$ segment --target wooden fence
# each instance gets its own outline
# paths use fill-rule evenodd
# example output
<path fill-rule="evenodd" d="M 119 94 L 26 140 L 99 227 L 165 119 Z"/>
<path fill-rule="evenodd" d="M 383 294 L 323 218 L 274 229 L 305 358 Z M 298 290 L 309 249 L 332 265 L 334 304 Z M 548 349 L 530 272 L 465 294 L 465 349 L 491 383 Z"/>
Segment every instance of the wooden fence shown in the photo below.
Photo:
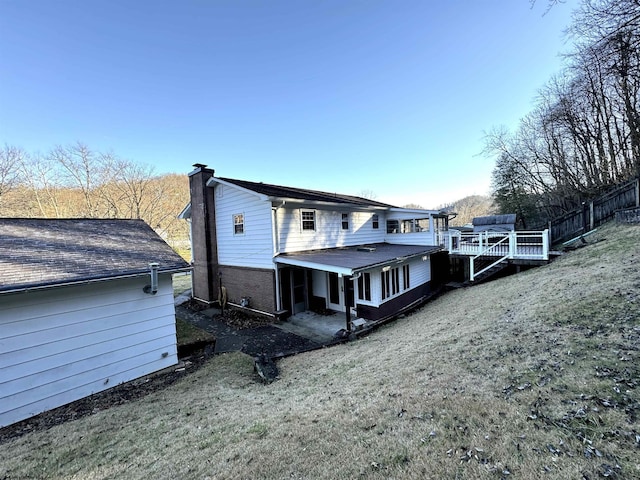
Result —
<path fill-rule="evenodd" d="M 555 244 L 569 239 L 591 230 L 613 218 L 618 210 L 640 206 L 640 178 L 636 178 L 588 202 L 583 202 L 583 207 L 568 213 L 549 222 L 548 227 L 551 237 L 551 242 Z"/>

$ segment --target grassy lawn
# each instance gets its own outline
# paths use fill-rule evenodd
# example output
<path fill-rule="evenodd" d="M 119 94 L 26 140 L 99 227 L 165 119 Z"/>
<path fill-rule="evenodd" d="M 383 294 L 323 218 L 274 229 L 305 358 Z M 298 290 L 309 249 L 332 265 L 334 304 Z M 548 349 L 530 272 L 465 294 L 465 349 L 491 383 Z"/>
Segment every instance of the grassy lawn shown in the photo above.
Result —
<path fill-rule="evenodd" d="M 179 274 L 173 274 L 173 281 L 174 297 L 178 296 L 186 291 L 191 289 L 191 273 L 184 274 L 183 272 Z"/>
<path fill-rule="evenodd" d="M 170 387 L 137 401 L 10 441 L 0 447 L 0 479 L 38 478 L 79 479 L 215 478 L 234 479 L 400 479 L 557 479 L 640 478 L 640 227 L 607 226 L 589 239 L 592 244 L 566 255 L 547 266 L 442 296 L 413 314 L 392 323 L 357 341 L 280 360 L 281 379 L 268 385 L 257 382 L 251 358 L 237 353 L 213 357 L 204 367 Z"/>
<path fill-rule="evenodd" d="M 180 346 L 191 344 L 202 341 L 210 341 L 215 338 L 213 335 L 201 329 L 186 321 L 176 317 L 176 324 L 177 344 Z"/>

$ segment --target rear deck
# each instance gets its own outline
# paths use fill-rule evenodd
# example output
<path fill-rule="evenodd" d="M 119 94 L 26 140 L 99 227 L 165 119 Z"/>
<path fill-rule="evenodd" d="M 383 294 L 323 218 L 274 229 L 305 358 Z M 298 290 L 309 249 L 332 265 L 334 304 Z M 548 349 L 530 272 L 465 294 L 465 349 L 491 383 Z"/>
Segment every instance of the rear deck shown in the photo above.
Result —
<path fill-rule="evenodd" d="M 543 263 L 549 261 L 549 231 L 525 231 L 493 232 L 489 231 L 466 233 L 451 230 L 446 232 L 441 232 L 439 240 L 441 246 L 448 250 L 450 255 L 458 255 L 468 257 L 470 261 L 469 281 L 475 281 L 484 273 L 489 271 L 499 265 L 510 262 L 535 263 L 539 262 Z M 482 258 L 482 267 L 477 267 Z M 486 262 L 487 258 L 493 261 Z"/>

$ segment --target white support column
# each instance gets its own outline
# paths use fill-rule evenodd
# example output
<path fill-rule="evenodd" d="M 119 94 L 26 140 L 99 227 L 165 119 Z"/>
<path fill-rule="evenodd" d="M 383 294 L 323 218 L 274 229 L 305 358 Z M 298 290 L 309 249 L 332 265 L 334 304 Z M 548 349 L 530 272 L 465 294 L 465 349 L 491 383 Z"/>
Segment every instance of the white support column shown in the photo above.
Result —
<path fill-rule="evenodd" d="M 508 254 L 510 259 L 513 259 L 516 253 L 517 249 L 517 234 L 515 231 L 511 231 L 510 233 L 509 231 L 509 239 Z"/>
<path fill-rule="evenodd" d="M 544 261 L 549 259 L 549 231 L 550 230 L 546 229 L 542 232 L 542 247 L 543 251 L 542 252 Z"/>

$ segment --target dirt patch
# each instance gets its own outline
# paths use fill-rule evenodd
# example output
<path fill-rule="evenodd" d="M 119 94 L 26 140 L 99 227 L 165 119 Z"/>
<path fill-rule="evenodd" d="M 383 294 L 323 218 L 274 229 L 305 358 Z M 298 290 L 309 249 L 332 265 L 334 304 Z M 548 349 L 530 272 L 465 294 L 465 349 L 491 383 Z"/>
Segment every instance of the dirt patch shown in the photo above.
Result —
<path fill-rule="evenodd" d="M 247 329 L 270 325 L 276 321 L 273 318 L 257 315 L 241 309 L 232 307 L 228 307 L 220 314 L 214 317 L 227 325 L 238 330 L 242 330 Z M 180 305 L 191 312 L 197 313 L 212 308 L 192 299 Z"/>
<path fill-rule="evenodd" d="M 135 401 L 157 391 L 161 390 L 173 384 L 187 375 L 196 371 L 204 365 L 210 355 L 200 351 L 200 354 L 185 358 L 177 365 L 103 391 L 24 420 L 0 429 L 0 444 L 19 437 L 29 433 L 45 430 L 57 425 L 97 413 L 115 406 Z"/>
<path fill-rule="evenodd" d="M 217 317 L 231 327 L 241 330 L 266 326 L 275 322 L 271 319 L 249 314 L 241 310 L 231 308 L 224 311 L 222 315 Z"/>

